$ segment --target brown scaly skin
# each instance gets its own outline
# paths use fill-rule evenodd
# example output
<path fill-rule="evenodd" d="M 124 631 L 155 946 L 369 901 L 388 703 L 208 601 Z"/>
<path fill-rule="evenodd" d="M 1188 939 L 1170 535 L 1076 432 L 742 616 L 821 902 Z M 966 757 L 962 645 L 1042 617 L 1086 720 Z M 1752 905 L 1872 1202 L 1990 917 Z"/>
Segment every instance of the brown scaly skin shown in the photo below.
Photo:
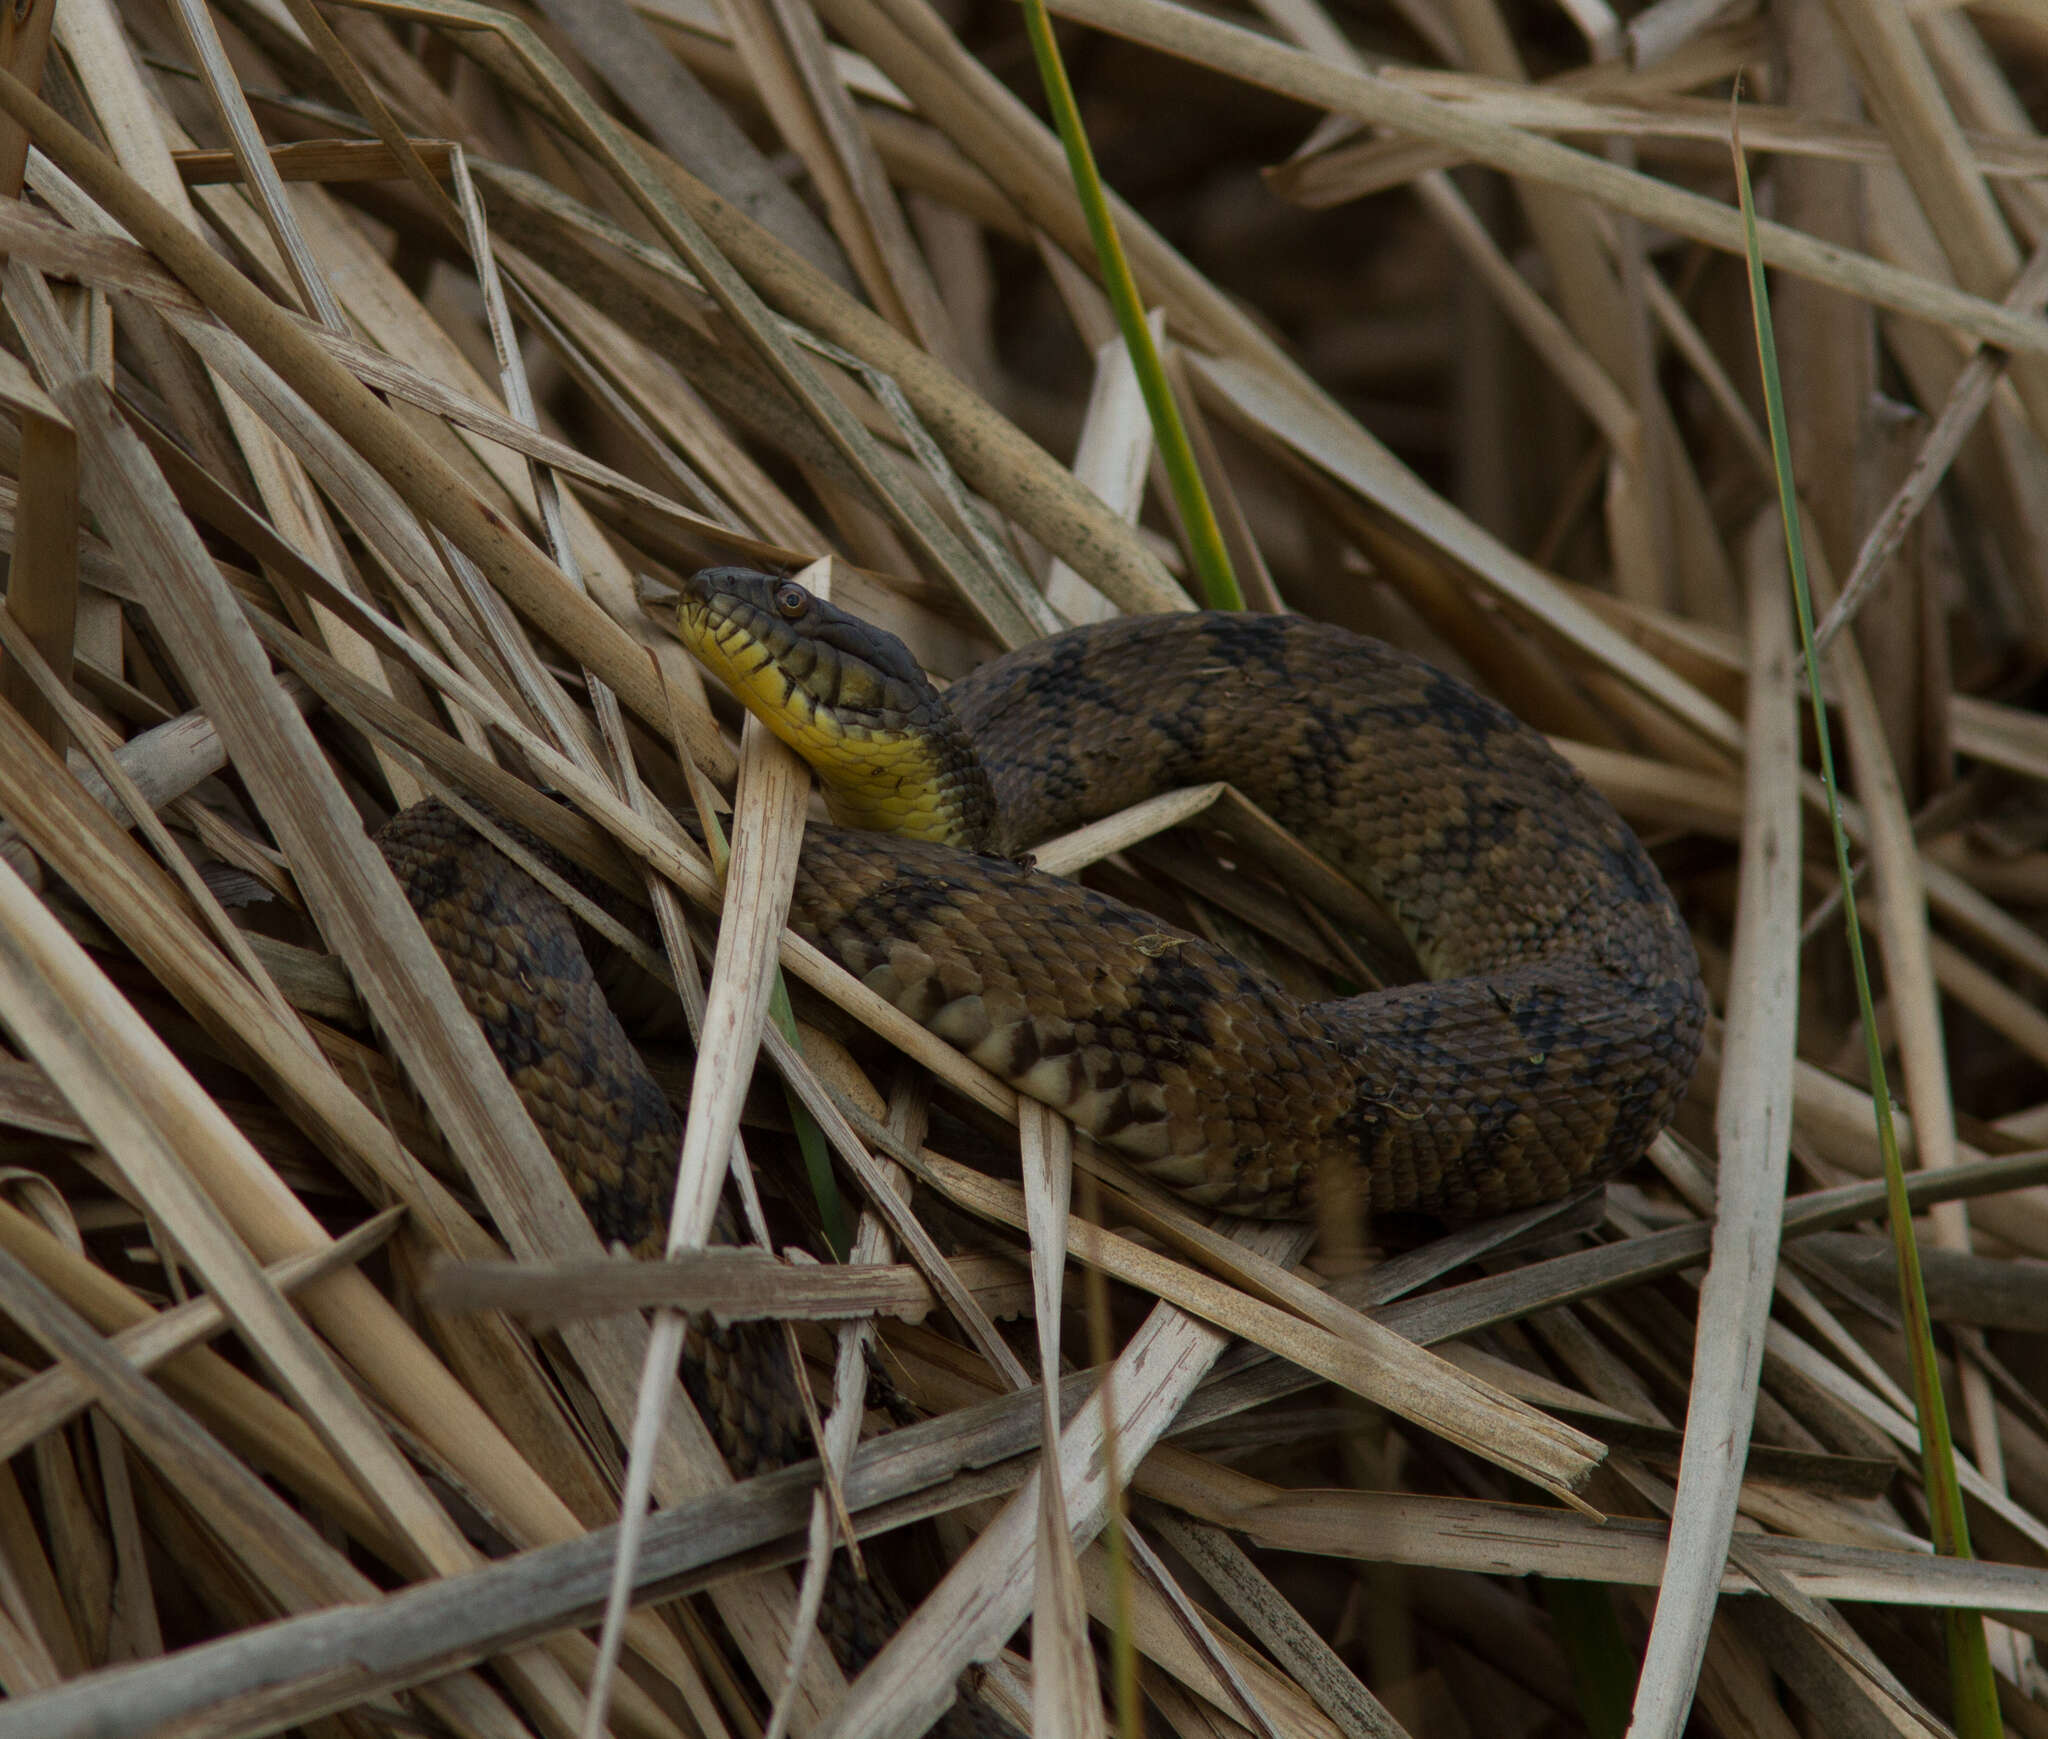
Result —
<path fill-rule="evenodd" d="M 1687 930 L 1640 845 L 1607 803 L 1513 715 L 1405 653 L 1299 617 L 1197 614 L 1124 620 L 1058 635 L 995 661 L 948 691 L 949 709 L 987 773 L 963 771 L 957 746 L 893 640 L 865 667 L 867 628 L 772 577 L 723 568 L 693 580 L 683 623 L 741 675 L 749 704 L 882 705 L 882 713 L 832 723 L 835 743 L 870 742 L 888 766 L 877 787 L 834 808 L 896 803 L 923 762 L 942 799 L 907 798 L 925 826 L 975 849 L 833 828 L 808 831 L 790 925 L 911 1016 L 1199 1202 L 1261 1217 L 1305 1214 L 1321 1167 L 1355 1168 L 1370 1208 L 1470 1218 L 1549 1200 L 1631 1164 L 1668 1119 L 1694 1068 L 1707 1008 Z M 674 1117 L 602 1001 L 566 916 L 532 881 L 431 803 L 397 816 L 379 841 L 603 1237 L 658 1248 L 678 1139 Z M 1298 1004 L 1271 977 L 1148 915 L 1000 856 L 1164 789 L 1225 778 L 1373 894 L 1405 928 L 1433 982 L 1323 1004 Z M 744 1328 L 693 1336 L 688 1381 L 740 1473 L 810 1453 L 788 1374 L 772 1338 Z M 879 1645 L 886 1616 L 872 1595 L 847 1594 L 827 1628 L 849 1669 Z M 959 1735 L 1005 1730 L 984 1708 L 963 1701 L 948 1719 Z M 772 676 L 754 649 L 801 649 Z M 906 744 L 891 733 L 904 716 L 933 732 Z"/>
<path fill-rule="evenodd" d="M 380 848 L 601 1238 L 653 1259 L 662 1253 L 682 1132 L 679 1121 L 604 999 L 571 918 L 553 896 L 432 799 L 399 813 L 377 836 Z M 685 1384 L 735 1477 L 744 1479 L 803 1460 L 816 1453 L 781 1338 L 773 1324 L 690 1322 L 682 1362 Z M 819 1627 L 845 1671 L 857 1674 L 902 1622 L 901 1604 L 882 1585 L 854 1578 L 843 1557 L 835 1561 L 819 1616 Z M 956 1702 L 935 1730 L 944 1739 L 1016 1739 L 1012 1725 L 969 1692 Z M 496 817 L 526 848 L 574 881 L 583 879 L 529 833 Z M 738 1241 L 731 1215 L 722 1209 L 716 1231 L 720 1241 Z"/>
<path fill-rule="evenodd" d="M 1633 1162 L 1668 1118 L 1698 1056 L 1706 1002 L 1689 936 L 1652 864 L 1611 806 L 1513 715 L 1412 656 L 1324 624 L 1278 615 L 1195 614 L 1119 620 L 1049 638 L 995 661 L 952 687 L 945 700 L 992 782 L 1000 820 L 990 829 L 978 799 L 955 805 L 955 843 L 1012 852 L 1165 789 L 1225 778 L 1376 897 L 1401 924 L 1434 982 L 1326 1004 L 1300 1005 L 1269 977 L 1160 921 L 1069 883 L 935 844 L 818 829 L 808 838 L 790 923 L 919 1022 L 1202 1204 L 1265 1217 L 1305 1214 L 1323 1166 L 1357 1167 L 1370 1208 L 1472 1218 L 1552 1199 Z M 726 663 L 745 630 L 788 642 L 817 614 L 838 660 L 850 655 L 849 617 L 766 575 L 718 568 L 692 580 L 682 615 L 685 640 L 716 634 Z M 820 683 L 800 659 L 784 663 L 769 700 L 812 683 L 812 712 L 850 687 L 837 667 Z M 887 721 L 860 710 L 846 728 L 880 740 Z M 954 750 L 943 739 L 930 758 L 950 776 Z"/>

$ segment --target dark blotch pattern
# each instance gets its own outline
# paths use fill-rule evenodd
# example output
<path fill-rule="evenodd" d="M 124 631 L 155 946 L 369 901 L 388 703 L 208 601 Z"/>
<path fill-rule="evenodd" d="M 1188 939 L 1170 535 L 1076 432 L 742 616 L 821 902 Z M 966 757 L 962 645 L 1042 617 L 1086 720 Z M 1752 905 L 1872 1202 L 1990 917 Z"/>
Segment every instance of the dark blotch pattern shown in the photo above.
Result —
<path fill-rule="evenodd" d="M 1176 1005 L 1200 1007 L 1211 1036 L 1189 1071 L 1190 1118 L 1208 1125 L 1205 1177 L 1182 1154 L 1155 1169 L 1207 1202 L 1253 1213 L 1301 1213 L 1322 1165 L 1359 1163 L 1373 1208 L 1465 1215 L 1497 1212 L 1554 1196 L 1632 1163 L 1668 1119 L 1698 1056 L 1706 1005 L 1689 936 L 1654 868 L 1612 806 L 1507 710 L 1410 655 L 1320 623 L 1280 616 L 1201 615 L 1128 619 L 1041 641 L 968 676 L 946 697 L 989 766 L 1012 846 L 1023 847 L 1170 787 L 1226 778 L 1367 890 L 1403 924 L 1434 983 L 1307 1009 L 1190 937 L 1176 953 Z M 1119 983 L 1142 984 L 1156 962 L 1131 958 L 1120 929 L 1091 910 L 1064 914 L 1077 928 L 1045 945 L 1112 964 Z M 1234 1140 L 1251 1065 L 1289 1084 L 1284 1105 L 1246 1146 Z M 1065 912 L 1064 896 L 1030 894 Z"/>

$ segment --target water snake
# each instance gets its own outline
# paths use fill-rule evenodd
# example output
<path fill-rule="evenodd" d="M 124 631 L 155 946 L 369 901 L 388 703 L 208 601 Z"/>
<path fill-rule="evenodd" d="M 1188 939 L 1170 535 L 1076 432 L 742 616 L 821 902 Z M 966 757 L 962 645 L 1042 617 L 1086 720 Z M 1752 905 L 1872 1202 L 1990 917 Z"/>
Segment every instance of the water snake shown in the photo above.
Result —
<path fill-rule="evenodd" d="M 1199 1203 L 1254 1215 L 1303 1215 L 1324 1167 L 1349 1168 L 1369 1208 L 1469 1218 L 1547 1200 L 1633 1162 L 1668 1119 L 1692 1072 L 1707 1009 L 1689 933 L 1649 858 L 1617 813 L 1538 734 L 1458 680 L 1399 650 L 1299 616 L 1199 614 L 1124 619 L 1067 632 L 1007 654 L 937 696 L 900 644 L 785 579 L 715 568 L 688 583 L 682 629 L 702 660 L 819 766 L 836 819 L 904 830 L 810 829 L 789 924 L 918 1021 Z M 432 803 L 387 825 L 382 845 L 603 1236 L 645 1248 L 658 1243 L 677 1125 L 603 1003 L 560 906 Z M 1154 917 L 1016 860 L 1034 842 L 1167 788 L 1226 779 L 1372 896 L 1406 931 L 1430 981 L 1318 1004 L 1299 1003 L 1270 975 Z M 807 1452 L 780 1366 L 741 1331 L 700 1335 L 690 1380 L 742 1474 Z"/>
<path fill-rule="evenodd" d="M 791 924 L 931 1030 L 1199 1202 L 1253 1215 L 1300 1215 L 1322 1166 L 1356 1166 L 1370 1207 L 1471 1218 L 1555 1197 L 1638 1158 L 1690 1077 L 1705 1012 L 1690 936 L 1654 867 L 1623 820 L 1539 735 L 1464 684 L 1397 649 L 1297 616 L 1210 613 L 1121 619 L 1045 639 L 976 670 L 939 699 L 901 646 L 796 585 L 739 570 L 713 570 L 693 581 L 683 628 L 702 659 L 820 770 L 835 818 L 900 833 L 822 831 L 807 844 Z M 1266 974 L 1107 897 L 1005 861 L 1004 855 L 1167 788 L 1226 779 L 1369 893 L 1401 924 L 1432 982 L 1317 1005 L 1300 1004 Z"/>

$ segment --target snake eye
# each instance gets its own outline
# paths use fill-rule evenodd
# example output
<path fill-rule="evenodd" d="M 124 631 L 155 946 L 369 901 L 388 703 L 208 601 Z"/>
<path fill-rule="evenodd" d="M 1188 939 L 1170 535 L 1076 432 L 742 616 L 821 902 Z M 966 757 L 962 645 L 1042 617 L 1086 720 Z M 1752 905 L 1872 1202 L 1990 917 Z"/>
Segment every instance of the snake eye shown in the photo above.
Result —
<path fill-rule="evenodd" d="M 778 588 L 774 596 L 775 606 L 783 618 L 793 621 L 801 619 L 807 611 L 811 601 L 810 594 L 802 587 L 792 582 Z"/>

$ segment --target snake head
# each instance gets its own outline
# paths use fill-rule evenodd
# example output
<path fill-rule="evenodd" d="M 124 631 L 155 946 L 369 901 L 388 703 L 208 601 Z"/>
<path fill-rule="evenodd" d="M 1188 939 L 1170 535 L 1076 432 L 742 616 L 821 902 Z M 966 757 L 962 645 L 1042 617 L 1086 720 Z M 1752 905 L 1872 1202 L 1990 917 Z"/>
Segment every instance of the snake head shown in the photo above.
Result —
<path fill-rule="evenodd" d="M 737 566 L 702 569 L 685 582 L 678 618 L 679 633 L 699 661 L 818 774 L 834 819 L 845 825 L 988 850 L 995 832 L 995 799 L 986 773 L 943 698 L 899 639 L 788 579 Z"/>

